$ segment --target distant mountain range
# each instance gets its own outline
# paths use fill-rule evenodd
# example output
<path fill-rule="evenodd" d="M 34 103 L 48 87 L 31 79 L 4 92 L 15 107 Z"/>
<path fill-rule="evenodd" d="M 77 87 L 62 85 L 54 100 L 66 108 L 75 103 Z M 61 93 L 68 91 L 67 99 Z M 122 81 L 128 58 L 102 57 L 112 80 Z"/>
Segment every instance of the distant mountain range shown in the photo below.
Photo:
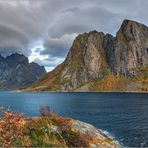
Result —
<path fill-rule="evenodd" d="M 78 35 L 74 41 L 72 46 L 64 62 L 58 66 L 52 71 L 46 74 L 39 80 L 26 90 L 29 91 L 84 91 L 148 91 L 148 27 L 140 23 L 130 20 L 124 20 L 122 24 L 115 37 L 109 34 L 105 34 L 102 32 L 93 31 L 91 32 Z"/>
<path fill-rule="evenodd" d="M 7 88 L 11 89 L 22 88 L 27 86 L 33 83 L 34 82 L 46 73 L 46 71 L 44 67 L 42 66 L 37 65 L 39 64 L 32 62 L 33 63 L 29 63 L 28 58 L 23 55 L 17 53 L 10 55 L 5 58 L 0 55 L 0 87 L 3 88 Z"/>

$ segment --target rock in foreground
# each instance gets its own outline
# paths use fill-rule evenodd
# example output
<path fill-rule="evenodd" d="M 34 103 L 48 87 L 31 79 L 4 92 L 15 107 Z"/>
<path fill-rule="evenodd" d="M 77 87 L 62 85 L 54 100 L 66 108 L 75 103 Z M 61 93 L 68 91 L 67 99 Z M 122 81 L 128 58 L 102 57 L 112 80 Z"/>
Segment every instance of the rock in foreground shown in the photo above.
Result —
<path fill-rule="evenodd" d="M 87 123 L 76 120 L 69 118 L 60 117 L 56 115 L 57 116 L 46 117 L 42 117 L 34 119 L 33 120 L 32 124 L 33 126 L 31 130 L 36 134 L 36 142 L 39 143 L 40 139 L 43 143 L 39 146 L 63 147 L 94 147 L 117 148 L 120 146 L 116 143 L 110 138 L 105 135 L 100 131 L 98 130 L 93 126 Z M 34 129 L 34 125 L 35 125 L 38 124 L 38 126 Z M 34 142 L 32 146 L 37 146 Z M 37 133 L 40 133 L 41 132 L 43 133 L 40 135 L 41 134 L 38 135 Z M 39 136 L 42 136 L 43 140 L 42 138 L 41 140 Z M 32 134 L 31 137 L 30 139 L 32 139 Z M 46 140 L 45 138 L 46 136 Z"/>
<path fill-rule="evenodd" d="M 100 131 L 90 124 L 84 122 L 78 121 L 73 120 L 72 127 L 72 129 L 78 133 L 86 135 L 87 134 L 91 137 L 93 138 L 90 141 L 89 146 L 92 147 L 97 147 L 95 148 L 100 147 L 111 148 L 115 148 L 119 147 L 113 140 L 105 135 Z"/>

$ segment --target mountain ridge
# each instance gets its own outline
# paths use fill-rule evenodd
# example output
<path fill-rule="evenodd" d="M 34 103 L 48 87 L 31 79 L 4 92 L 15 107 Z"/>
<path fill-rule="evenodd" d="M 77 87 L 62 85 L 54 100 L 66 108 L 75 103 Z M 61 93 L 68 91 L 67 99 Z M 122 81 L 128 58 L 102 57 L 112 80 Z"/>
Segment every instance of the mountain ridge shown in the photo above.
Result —
<path fill-rule="evenodd" d="M 33 62 L 29 63 L 29 61 L 27 57 L 22 54 L 15 53 L 5 57 L 4 58 L 1 54 L 0 57 L 0 80 L 1 88 L 6 88 L 11 89 L 22 88 L 27 86 L 31 84 L 35 81 L 40 77 L 46 73 L 46 71 L 44 67 L 39 65 L 38 64 Z"/>
<path fill-rule="evenodd" d="M 147 75 L 148 59 L 147 61 L 148 55 L 148 27 L 144 25 L 134 21 L 130 20 L 124 20 L 120 28 L 117 32 L 115 37 L 109 34 L 105 34 L 102 32 L 92 31 L 88 33 L 81 34 L 77 36 L 72 45 L 64 62 L 59 66 L 52 71 L 47 74 L 43 77 L 37 82 L 32 85 L 28 90 L 34 91 L 35 90 L 63 91 L 70 91 L 77 90 L 81 87 L 89 84 L 88 90 L 86 88 L 82 91 L 93 91 L 92 83 L 97 81 L 101 82 L 105 76 L 110 77 L 115 80 L 114 82 L 116 86 L 125 81 L 126 86 L 120 89 L 120 86 L 118 91 L 126 91 L 128 88 L 131 92 L 136 88 L 129 88 L 131 84 L 132 84 L 138 81 L 142 81 L 140 85 L 143 83 L 147 83 Z M 141 71 L 145 71 L 142 80 L 138 80 L 137 76 L 140 77 L 144 73 Z M 107 89 L 109 91 L 115 90 L 112 87 Z M 144 86 L 144 89 L 147 89 L 148 86 Z M 98 88 L 98 92 L 102 89 Z M 138 90 L 139 85 L 135 90 Z M 106 89 L 101 88 L 105 91 Z M 103 85 L 99 83 L 98 85 Z M 127 79 L 123 81 L 123 79 Z"/>

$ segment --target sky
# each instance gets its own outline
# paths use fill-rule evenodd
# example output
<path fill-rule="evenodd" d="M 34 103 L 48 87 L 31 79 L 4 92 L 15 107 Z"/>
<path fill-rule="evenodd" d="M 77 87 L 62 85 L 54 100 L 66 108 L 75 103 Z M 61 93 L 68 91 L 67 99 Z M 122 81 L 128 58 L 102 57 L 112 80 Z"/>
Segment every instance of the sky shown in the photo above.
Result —
<path fill-rule="evenodd" d="M 16 52 L 26 55 L 29 59 L 30 62 L 34 61 L 41 65 L 45 66 L 46 70 L 49 71 L 55 68 L 59 64 L 63 62 L 69 50 L 72 45 L 73 41 L 78 34 L 95 30 L 99 32 L 109 33 L 115 35 L 121 24 L 124 19 L 129 19 L 137 21 L 142 23 L 148 26 L 148 0 L 0 0 L 0 55 L 6 56 Z"/>

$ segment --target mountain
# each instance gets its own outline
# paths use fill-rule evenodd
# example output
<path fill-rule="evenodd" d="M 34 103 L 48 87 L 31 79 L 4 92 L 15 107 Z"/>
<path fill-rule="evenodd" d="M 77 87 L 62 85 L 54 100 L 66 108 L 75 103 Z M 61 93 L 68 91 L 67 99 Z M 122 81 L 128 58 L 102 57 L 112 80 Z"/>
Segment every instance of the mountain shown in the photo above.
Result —
<path fill-rule="evenodd" d="M 41 90 L 64 91 L 127 91 L 148 91 L 148 27 L 140 23 L 130 20 L 124 20 L 120 28 L 115 37 L 109 34 L 105 34 L 102 32 L 93 31 L 91 32 L 78 35 L 74 41 L 72 46 L 65 60 L 62 64 L 58 66 L 52 71 L 43 76 L 40 80 L 35 83 L 30 87 L 26 90 L 36 91 Z"/>
<path fill-rule="evenodd" d="M 28 58 L 23 55 L 17 53 L 10 55 L 5 58 L 0 55 L 0 82 L 1 88 L 13 88 L 11 89 L 18 88 L 22 88 L 31 84 L 46 73 L 45 69 L 43 66 L 39 66 L 39 65 L 33 62 L 31 63 L 29 63 Z"/>

